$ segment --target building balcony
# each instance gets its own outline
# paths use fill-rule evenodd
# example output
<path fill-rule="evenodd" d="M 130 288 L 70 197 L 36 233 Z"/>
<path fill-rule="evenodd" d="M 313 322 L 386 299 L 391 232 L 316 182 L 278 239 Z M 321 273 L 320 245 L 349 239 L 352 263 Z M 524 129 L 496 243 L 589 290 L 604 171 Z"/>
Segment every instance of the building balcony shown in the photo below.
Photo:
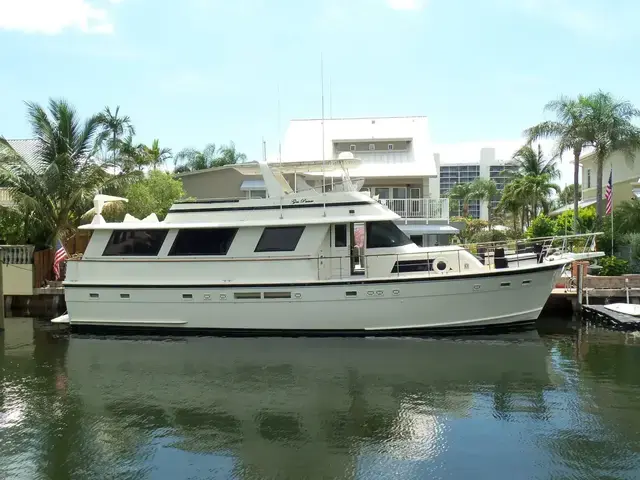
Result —
<path fill-rule="evenodd" d="M 416 199 L 378 199 L 380 203 L 399 215 L 406 220 L 424 220 L 428 221 L 432 220 L 449 221 L 449 198 L 434 199 L 422 198 Z"/>

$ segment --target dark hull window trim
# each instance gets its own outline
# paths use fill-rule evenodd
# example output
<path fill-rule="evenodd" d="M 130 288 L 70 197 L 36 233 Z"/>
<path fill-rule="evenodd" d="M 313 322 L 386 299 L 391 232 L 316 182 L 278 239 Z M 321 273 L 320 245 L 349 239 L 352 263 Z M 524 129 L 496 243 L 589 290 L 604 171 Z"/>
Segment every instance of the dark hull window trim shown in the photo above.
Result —
<path fill-rule="evenodd" d="M 210 212 L 241 211 L 275 210 L 284 209 L 320 208 L 326 206 L 320 202 L 315 202 L 313 203 L 291 204 L 281 206 L 277 205 L 234 207 L 216 208 L 170 209 L 168 213 L 171 214 L 187 213 Z M 337 207 L 358 206 L 371 205 L 377 202 L 373 201 L 360 201 L 356 202 L 327 203 L 326 207 Z"/>
<path fill-rule="evenodd" d="M 444 281 L 457 281 L 466 279 L 487 278 L 529 274 L 552 270 L 561 269 L 563 265 L 552 265 L 512 272 L 503 270 L 487 273 L 460 275 L 439 275 L 433 274 L 423 278 L 394 278 L 369 280 L 365 279 L 357 279 L 341 281 L 331 281 L 287 283 L 219 284 L 201 284 L 179 285 L 160 284 L 156 285 L 150 284 L 101 284 L 64 284 L 64 288 L 85 288 L 160 289 L 209 288 L 223 289 L 238 288 L 278 288 L 319 287 L 353 285 L 367 285 L 409 283 L 424 283 Z"/>

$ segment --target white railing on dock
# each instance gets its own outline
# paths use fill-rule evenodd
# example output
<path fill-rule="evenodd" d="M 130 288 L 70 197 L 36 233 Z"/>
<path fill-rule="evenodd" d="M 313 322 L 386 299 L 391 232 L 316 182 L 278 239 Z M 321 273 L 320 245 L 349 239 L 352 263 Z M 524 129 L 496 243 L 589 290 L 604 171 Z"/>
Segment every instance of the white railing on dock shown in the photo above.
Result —
<path fill-rule="evenodd" d="M 0 206 L 9 206 L 13 204 L 13 201 L 8 188 L 0 188 Z"/>
<path fill-rule="evenodd" d="M 32 264 L 33 261 L 34 245 L 0 245 L 0 256 L 4 265 L 27 264 Z"/>
<path fill-rule="evenodd" d="M 449 198 L 436 199 L 422 198 L 415 199 L 378 199 L 379 203 L 386 206 L 391 210 L 399 215 L 404 219 L 449 220 Z"/>

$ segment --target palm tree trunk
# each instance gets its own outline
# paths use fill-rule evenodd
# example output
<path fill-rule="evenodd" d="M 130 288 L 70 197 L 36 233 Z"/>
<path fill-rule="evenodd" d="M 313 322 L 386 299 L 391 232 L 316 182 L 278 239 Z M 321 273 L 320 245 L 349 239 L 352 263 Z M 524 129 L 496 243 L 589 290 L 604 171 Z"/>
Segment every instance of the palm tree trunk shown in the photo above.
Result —
<path fill-rule="evenodd" d="M 581 150 L 576 148 L 574 151 L 574 195 L 573 202 L 574 206 L 573 225 L 573 233 L 577 235 L 578 231 L 579 207 L 579 187 L 580 189 L 579 180 L 579 171 L 580 165 L 579 161 Z"/>
<path fill-rule="evenodd" d="M 596 197 L 597 215 L 597 219 L 600 224 L 604 215 L 604 205 L 602 201 L 603 199 L 603 191 L 602 193 L 603 185 L 603 174 L 604 158 L 597 157 L 597 174 Z"/>
<path fill-rule="evenodd" d="M 113 142 L 112 146 L 113 150 L 113 170 L 115 176 L 116 174 L 116 151 L 115 147 L 116 143 L 116 133 L 114 129 L 113 138 Z"/>

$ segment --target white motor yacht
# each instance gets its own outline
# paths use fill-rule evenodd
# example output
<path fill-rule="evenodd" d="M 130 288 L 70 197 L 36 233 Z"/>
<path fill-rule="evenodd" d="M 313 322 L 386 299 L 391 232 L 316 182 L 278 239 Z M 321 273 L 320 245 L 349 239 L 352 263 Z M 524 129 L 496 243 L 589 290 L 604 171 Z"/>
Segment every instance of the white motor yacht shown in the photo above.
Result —
<path fill-rule="evenodd" d="M 267 189 L 267 198 L 204 200 L 176 203 L 162 222 L 153 215 L 141 221 L 128 216 L 122 223 L 106 223 L 101 215 L 104 198 L 95 198 L 95 220 L 82 228 L 93 232 L 82 258 L 69 260 L 64 284 L 69 323 L 74 330 L 111 329 L 134 331 L 185 331 L 233 335 L 401 335 L 513 327 L 534 323 L 566 266 L 578 257 L 568 246 L 572 237 L 556 237 L 539 242 L 534 257 L 520 260 L 517 254 L 509 259 L 499 244 L 484 248 L 482 256 L 463 246 L 419 247 L 393 223 L 400 217 L 345 177 L 344 187 L 330 192 L 294 191 L 277 167 L 261 163 L 260 167 Z M 600 257 L 590 237 L 580 258 Z"/>

